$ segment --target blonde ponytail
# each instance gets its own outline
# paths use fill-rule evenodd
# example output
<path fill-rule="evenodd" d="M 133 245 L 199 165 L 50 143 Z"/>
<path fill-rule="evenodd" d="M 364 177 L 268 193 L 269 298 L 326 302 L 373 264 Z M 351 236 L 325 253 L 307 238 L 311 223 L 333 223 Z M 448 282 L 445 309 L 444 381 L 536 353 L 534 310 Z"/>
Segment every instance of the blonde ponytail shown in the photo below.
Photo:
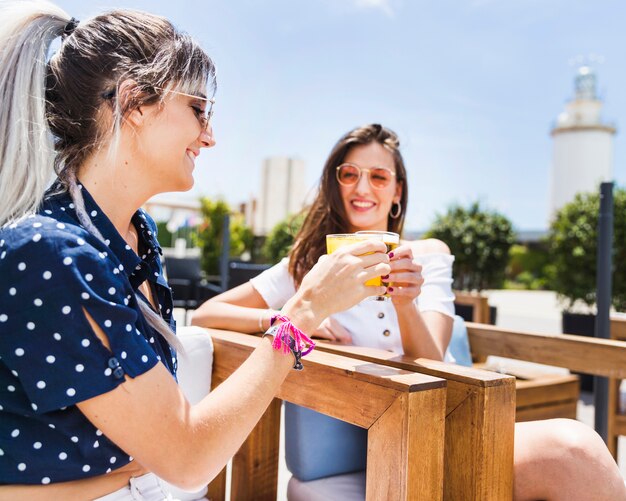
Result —
<path fill-rule="evenodd" d="M 44 193 L 54 174 L 54 155 L 51 137 L 46 120 L 45 86 L 47 53 L 53 40 L 61 35 L 70 17 L 60 8 L 48 2 L 40 1 L 23 1 L 0 3 L 0 78 L 0 175 L 0 226 L 13 222 L 36 210 L 42 200 Z"/>

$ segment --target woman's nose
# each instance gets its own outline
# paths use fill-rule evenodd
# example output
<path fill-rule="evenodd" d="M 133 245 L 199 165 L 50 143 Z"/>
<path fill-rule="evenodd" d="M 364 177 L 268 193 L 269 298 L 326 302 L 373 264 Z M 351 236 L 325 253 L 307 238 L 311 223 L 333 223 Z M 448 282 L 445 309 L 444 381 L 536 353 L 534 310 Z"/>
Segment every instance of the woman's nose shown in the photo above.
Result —
<path fill-rule="evenodd" d="M 357 183 L 356 190 L 359 193 L 365 193 L 369 192 L 370 187 L 369 182 L 369 175 L 368 171 L 363 170 L 362 172 L 361 170 L 361 175 Z"/>
<path fill-rule="evenodd" d="M 214 136 L 212 126 L 213 125 L 209 124 L 206 129 L 203 130 L 200 135 L 201 147 L 208 148 L 215 146 L 216 142 Z"/>

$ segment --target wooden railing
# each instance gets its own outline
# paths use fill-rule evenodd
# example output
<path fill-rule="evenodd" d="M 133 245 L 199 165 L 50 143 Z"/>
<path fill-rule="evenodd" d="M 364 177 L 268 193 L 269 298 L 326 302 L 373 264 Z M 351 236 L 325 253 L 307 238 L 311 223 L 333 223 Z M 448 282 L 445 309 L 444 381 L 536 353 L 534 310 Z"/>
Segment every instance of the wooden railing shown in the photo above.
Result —
<path fill-rule="evenodd" d="M 408 357 L 395 355 L 385 351 L 358 347 L 336 345 L 320 342 L 318 349 L 379 364 L 444 378 L 448 381 L 444 470 L 444 499 L 451 500 L 508 500 L 512 498 L 513 451 L 515 408 L 515 378 L 473 368 L 466 368 L 422 359 L 412 360 Z M 494 355 L 563 367 L 585 373 L 618 378 L 626 378 L 626 342 L 593 339 L 568 335 L 544 335 L 500 329 L 491 325 L 467 323 L 471 351 L 482 356 Z M 535 392 L 525 392 L 525 398 L 539 398 Z M 621 327 L 626 336 L 626 322 Z"/>
<path fill-rule="evenodd" d="M 607 440 L 609 449 L 616 460 L 618 456 L 618 439 L 620 435 L 626 435 L 626 413 L 622 412 L 620 408 L 620 390 L 621 377 L 615 377 L 610 379 L 609 383 L 608 408 L 608 424 L 607 428 L 608 434 Z M 626 341 L 626 318 L 620 317 L 612 317 L 610 330 L 612 339 L 622 341 Z"/>
<path fill-rule="evenodd" d="M 423 359 L 415 360 L 380 350 L 318 342 L 318 349 L 304 360 L 305 370 L 288 376 L 270 407 L 234 459 L 231 489 L 231 499 L 276 499 L 280 418 L 280 399 L 304 406 L 369 430 L 366 499 L 512 500 L 515 403 L 515 380 L 510 376 Z M 566 335 L 543 335 L 499 329 L 488 325 L 468 323 L 468 335 L 473 350 L 482 355 L 495 355 L 564 367 L 581 372 L 617 378 L 626 378 L 626 342 L 592 339 Z M 218 384 L 235 371 L 261 340 L 253 336 L 223 331 L 209 330 L 215 345 L 213 373 L 214 386 Z M 210 486 L 211 499 L 224 500 L 226 474 L 222 472 Z"/>
<path fill-rule="evenodd" d="M 513 452 L 515 409 L 515 379 L 511 376 L 424 359 L 413 359 L 378 349 L 338 345 L 319 341 L 317 349 L 369 362 L 446 379 L 448 383 L 447 389 L 445 432 L 444 485 L 444 500 L 512 500 L 513 478 Z"/>
<path fill-rule="evenodd" d="M 392 499 L 397 500 L 419 499 L 438 500 L 443 499 L 444 453 L 444 428 L 446 417 L 446 381 L 440 378 L 365 361 L 348 358 L 316 350 L 304 360 L 305 371 L 292 371 L 281 387 L 275 399 L 233 460 L 231 491 L 231 500 L 275 500 L 277 489 L 279 432 L 280 426 L 280 400 L 292 402 L 367 429 L 368 443 L 366 500 Z M 217 330 L 208 330 L 214 342 L 213 386 L 217 386 L 242 364 L 261 340 L 253 336 Z M 227 477 L 224 470 L 210 485 L 209 495 L 212 500 L 224 500 Z M 316 439 L 314 429 L 310 440 Z"/>
<path fill-rule="evenodd" d="M 597 339 L 565 334 L 539 334 L 501 329 L 490 325 L 467 323 L 469 340 L 472 353 L 480 355 L 493 355 L 568 368 L 573 371 L 600 376 L 618 378 L 626 378 L 626 342 L 621 341 Z"/>

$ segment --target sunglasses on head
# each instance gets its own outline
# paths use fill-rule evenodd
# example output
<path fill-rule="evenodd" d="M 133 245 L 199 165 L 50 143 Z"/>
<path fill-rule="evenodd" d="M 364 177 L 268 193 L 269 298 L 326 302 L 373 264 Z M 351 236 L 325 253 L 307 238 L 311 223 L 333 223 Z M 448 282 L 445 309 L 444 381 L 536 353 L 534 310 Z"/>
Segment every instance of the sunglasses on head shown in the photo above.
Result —
<path fill-rule="evenodd" d="M 352 186 L 359 182 L 360 179 L 363 172 L 367 173 L 368 180 L 372 188 L 377 189 L 382 189 L 390 185 L 390 184 L 397 174 L 388 168 L 382 167 L 362 168 L 354 164 L 348 163 L 343 163 L 336 168 L 336 177 L 338 182 L 344 186 Z"/>

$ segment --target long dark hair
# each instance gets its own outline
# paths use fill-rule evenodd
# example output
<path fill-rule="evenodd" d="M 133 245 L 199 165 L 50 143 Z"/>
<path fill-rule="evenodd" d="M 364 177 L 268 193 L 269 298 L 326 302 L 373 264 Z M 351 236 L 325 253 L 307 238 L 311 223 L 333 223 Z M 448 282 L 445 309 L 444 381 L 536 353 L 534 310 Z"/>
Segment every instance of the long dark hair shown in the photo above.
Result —
<path fill-rule="evenodd" d="M 310 208 L 290 254 L 289 271 L 298 287 L 306 273 L 315 265 L 320 256 L 326 253 L 326 245 L 325 236 L 328 234 L 349 232 L 349 227 L 336 176 L 336 167 L 342 164 L 350 149 L 357 145 L 365 145 L 373 142 L 377 142 L 392 153 L 396 170 L 396 181 L 401 183 L 402 191 L 400 199 L 401 212 L 399 218 L 388 217 L 387 230 L 402 234 L 408 198 L 408 189 L 406 181 L 406 171 L 402 156 L 399 150 L 400 144 L 397 135 L 389 129 L 378 124 L 368 124 L 354 129 L 343 136 L 334 146 L 325 164 L 316 198 Z"/>

